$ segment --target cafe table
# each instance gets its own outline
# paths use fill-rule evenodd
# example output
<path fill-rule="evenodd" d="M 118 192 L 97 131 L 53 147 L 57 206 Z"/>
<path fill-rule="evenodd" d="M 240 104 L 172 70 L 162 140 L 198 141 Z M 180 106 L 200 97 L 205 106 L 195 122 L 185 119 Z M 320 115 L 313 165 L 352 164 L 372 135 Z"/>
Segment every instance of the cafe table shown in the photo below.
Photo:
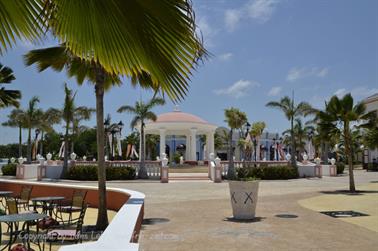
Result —
<path fill-rule="evenodd" d="M 47 214 L 48 213 L 51 217 L 52 215 L 53 206 L 57 203 L 57 202 L 65 199 L 65 197 L 61 196 L 47 196 L 43 197 L 36 197 L 31 199 L 31 200 L 33 203 L 33 208 L 35 212 L 38 206 L 38 204 L 39 202 L 42 207 L 42 212 L 43 214 Z"/>
<path fill-rule="evenodd" d="M 27 245 L 28 249 L 30 249 L 30 241 L 31 237 L 30 232 L 30 224 L 34 222 L 48 217 L 49 216 L 45 214 L 33 213 L 22 213 L 18 214 L 12 214 L 0 216 L 0 245 L 1 243 L 2 232 L 1 227 L 1 223 L 5 223 L 9 225 L 9 242 L 0 250 L 5 250 L 7 247 L 9 251 L 13 243 L 15 243 L 19 236 L 21 238 L 23 243 Z M 23 223 L 21 230 L 18 229 L 19 223 Z M 37 244 L 40 248 L 38 236 L 36 236 Z"/>

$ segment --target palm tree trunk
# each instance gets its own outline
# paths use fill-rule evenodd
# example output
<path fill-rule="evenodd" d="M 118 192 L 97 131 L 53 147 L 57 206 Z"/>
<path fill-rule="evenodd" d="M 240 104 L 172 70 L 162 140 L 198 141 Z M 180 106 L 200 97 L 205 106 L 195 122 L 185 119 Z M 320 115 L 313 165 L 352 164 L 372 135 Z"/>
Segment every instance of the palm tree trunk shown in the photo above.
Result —
<path fill-rule="evenodd" d="M 148 179 L 148 176 L 147 171 L 145 165 L 145 147 L 144 130 L 144 124 L 142 120 L 141 123 L 141 143 L 141 148 L 140 152 L 141 156 L 140 168 L 138 174 L 138 178 L 143 179 Z"/>
<path fill-rule="evenodd" d="M 62 171 L 61 176 L 62 179 L 65 178 L 68 170 L 68 148 L 69 140 L 68 142 L 69 130 L 69 121 L 66 121 L 66 129 L 64 139 L 64 159 Z"/>
<path fill-rule="evenodd" d="M 23 127 L 19 126 L 19 156 L 17 157 L 22 157 L 22 128 Z"/>
<path fill-rule="evenodd" d="M 232 180 L 235 179 L 235 174 L 233 158 L 233 152 L 232 137 L 233 131 L 234 130 L 230 129 L 229 138 L 229 147 L 228 152 L 229 160 L 228 171 L 227 176 L 228 180 Z"/>
<path fill-rule="evenodd" d="M 104 128 L 104 105 L 103 101 L 104 97 L 104 76 L 103 71 L 99 70 L 96 75 L 96 83 L 95 87 L 96 101 L 96 112 L 97 134 L 97 142 L 98 164 L 98 188 L 99 202 L 97 219 L 96 226 L 97 230 L 105 230 L 108 224 L 107 206 L 106 191 L 106 171 L 104 153 L 104 139 L 105 135 Z"/>
<path fill-rule="evenodd" d="M 256 156 L 255 160 L 258 161 L 260 161 L 260 136 L 257 136 L 256 139 L 256 144 L 255 148 L 256 146 L 255 153 L 256 151 Z"/>
<path fill-rule="evenodd" d="M 44 136 L 44 132 L 45 131 L 41 130 L 41 135 L 40 150 L 40 155 L 43 156 L 43 144 Z"/>
<path fill-rule="evenodd" d="M 29 126 L 28 130 L 28 134 L 27 149 L 27 163 L 31 163 L 31 153 L 32 155 L 31 150 L 31 129 Z"/>
<path fill-rule="evenodd" d="M 295 155 L 296 157 L 296 147 L 294 132 L 294 117 L 292 117 L 291 120 L 291 139 L 292 143 L 291 152 L 291 163 L 293 167 L 297 167 L 296 160 Z"/>
<path fill-rule="evenodd" d="M 356 191 L 355 186 L 353 168 L 353 158 L 351 148 L 350 132 L 349 128 L 349 124 L 350 123 L 346 122 L 344 124 L 344 134 L 345 148 L 348 159 L 349 175 L 349 188 L 350 192 L 354 192 Z"/>

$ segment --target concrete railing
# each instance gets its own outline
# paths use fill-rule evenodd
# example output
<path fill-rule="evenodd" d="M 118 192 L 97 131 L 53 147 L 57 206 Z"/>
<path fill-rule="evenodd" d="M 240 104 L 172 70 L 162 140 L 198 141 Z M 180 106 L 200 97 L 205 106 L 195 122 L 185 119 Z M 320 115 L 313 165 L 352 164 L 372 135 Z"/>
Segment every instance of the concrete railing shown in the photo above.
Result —
<path fill-rule="evenodd" d="M 145 168 L 146 166 L 148 176 L 153 179 L 160 179 L 161 175 L 161 161 L 145 161 Z M 120 168 L 129 166 L 135 168 L 137 176 L 140 168 L 140 161 L 105 161 L 106 165 L 110 167 L 118 167 Z M 97 162 L 89 161 L 75 161 L 71 164 L 78 165 L 84 165 L 82 166 L 97 164 Z"/>
<path fill-rule="evenodd" d="M 125 250 L 135 251 L 139 249 L 138 239 L 144 212 L 144 201 L 145 195 L 139 192 L 125 189 L 115 188 L 107 188 L 108 208 L 114 210 L 118 211 L 116 215 L 97 241 L 93 242 L 89 242 L 61 247 L 59 250 L 63 251 L 110 250 L 120 251 Z M 65 184 L 57 184 L 11 180 L 0 180 L 0 190 L 13 191 L 15 195 L 19 193 L 23 185 L 32 185 L 33 188 L 31 197 L 48 196 L 63 196 L 70 199 L 72 192 L 77 189 L 88 190 L 86 201 L 92 207 L 98 207 L 98 192 L 96 187 Z"/>
<path fill-rule="evenodd" d="M 240 161 L 234 161 L 234 167 L 237 168 L 242 168 L 245 166 L 256 167 L 265 166 L 263 167 L 276 166 L 284 166 L 288 165 L 289 162 L 287 161 L 244 161 L 246 162 Z M 229 161 L 221 161 L 220 166 L 221 164 L 221 168 L 222 176 L 226 176 L 228 172 Z"/>

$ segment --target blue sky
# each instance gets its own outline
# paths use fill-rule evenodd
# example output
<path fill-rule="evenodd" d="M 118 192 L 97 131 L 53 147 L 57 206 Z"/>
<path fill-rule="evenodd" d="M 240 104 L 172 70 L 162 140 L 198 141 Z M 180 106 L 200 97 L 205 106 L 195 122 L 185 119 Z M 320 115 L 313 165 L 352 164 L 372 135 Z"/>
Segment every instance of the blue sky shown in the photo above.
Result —
<path fill-rule="evenodd" d="M 182 111 L 192 113 L 220 126 L 225 125 L 223 110 L 232 106 L 237 107 L 246 112 L 250 122 L 265 121 L 270 132 L 280 132 L 288 128 L 289 124 L 281 112 L 264 107 L 267 102 L 290 94 L 294 89 L 296 101 L 307 101 L 320 109 L 326 99 L 335 94 L 340 95 L 350 92 L 359 100 L 378 92 L 378 0 L 328 0 L 258 0 L 244 1 L 194 0 L 197 22 L 202 32 L 206 47 L 213 55 L 194 72 L 188 95 L 180 105 Z M 39 96 L 41 100 L 40 106 L 45 109 L 52 107 L 63 107 L 63 83 L 67 82 L 73 89 L 77 90 L 77 105 L 95 106 L 94 87 L 87 83 L 79 88 L 73 79 L 68 79 L 64 73 L 58 73 L 48 70 L 40 74 L 34 67 L 25 67 L 21 57 L 30 49 L 41 47 L 25 43 L 20 43 L 0 58 L 1 63 L 10 67 L 14 70 L 16 78 L 12 87 L 21 90 L 23 95 L 21 103 L 23 108 L 32 96 Z M 126 124 L 130 122 L 131 115 L 115 113 L 118 107 L 125 104 L 133 104 L 141 98 L 146 101 L 153 94 L 130 86 L 127 79 L 122 87 L 117 87 L 108 92 L 105 97 L 105 112 L 111 114 L 114 122 L 121 120 Z M 17 141 L 17 129 L 0 127 L 0 144 Z M 171 112 L 175 106 L 169 101 L 164 107 L 156 108 L 155 113 Z M 4 122 L 11 109 L 2 109 L 0 115 L 0 122 Z M 94 116 L 86 125 L 92 126 L 96 123 Z M 53 45 L 55 41 L 47 41 L 45 46 Z M 131 130 L 126 126 L 126 133 Z"/>

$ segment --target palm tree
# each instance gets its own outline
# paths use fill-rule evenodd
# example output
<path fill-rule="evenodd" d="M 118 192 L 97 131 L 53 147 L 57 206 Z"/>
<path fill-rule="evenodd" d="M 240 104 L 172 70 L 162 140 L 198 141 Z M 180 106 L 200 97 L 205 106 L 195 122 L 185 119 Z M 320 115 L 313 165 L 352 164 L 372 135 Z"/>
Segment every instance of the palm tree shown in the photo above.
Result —
<path fill-rule="evenodd" d="M 227 178 L 231 180 L 236 178 L 235 173 L 233 158 L 233 144 L 232 142 L 233 130 L 237 129 L 241 129 L 244 124 L 246 124 L 247 120 L 247 116 L 243 111 L 242 113 L 239 109 L 232 107 L 228 109 L 225 109 L 225 121 L 228 125 L 230 127 L 229 138 L 229 143 L 228 154 L 229 162 Z"/>
<path fill-rule="evenodd" d="M 74 107 L 72 125 L 72 137 L 71 148 L 71 152 L 74 152 L 74 138 L 76 138 L 84 128 L 81 126 L 80 125 L 83 120 L 89 120 L 91 117 L 92 113 L 96 112 L 95 111 L 95 109 L 86 107 L 87 106 L 81 106 L 79 107 Z"/>
<path fill-rule="evenodd" d="M 304 125 L 301 119 L 296 117 L 295 121 L 294 130 L 294 139 L 296 147 L 300 149 L 299 150 L 298 155 L 296 154 L 298 160 L 302 159 L 301 158 L 300 152 L 304 152 L 305 150 L 306 139 L 311 131 L 314 131 L 314 127 L 310 125 Z M 291 129 L 287 129 L 289 130 L 285 130 L 282 134 L 287 137 L 284 137 L 289 140 L 288 144 L 290 147 L 292 143 L 291 134 Z"/>
<path fill-rule="evenodd" d="M 140 157 L 140 168 L 138 174 L 138 178 L 143 179 L 147 179 L 148 177 L 147 171 L 145 167 L 145 142 L 144 133 L 145 121 L 148 120 L 156 121 L 157 117 L 156 114 L 151 111 L 155 106 L 160 105 L 165 105 L 165 100 L 161 98 L 152 98 L 149 102 L 145 103 L 141 101 L 136 102 L 134 107 L 128 105 L 122 106 L 116 111 L 120 113 L 125 112 L 131 113 L 135 115 L 130 124 L 131 128 L 135 128 L 139 123 L 140 127 L 140 138 L 141 142 Z"/>
<path fill-rule="evenodd" d="M 350 192 L 356 192 L 355 186 L 353 170 L 353 159 L 352 146 L 353 144 L 352 139 L 351 124 L 354 123 L 363 121 L 368 122 L 359 126 L 375 124 L 373 121 L 376 121 L 376 116 L 375 112 L 365 113 L 366 107 L 362 102 L 354 105 L 354 100 L 350 93 L 340 99 L 336 96 L 331 97 L 328 103 L 326 103 L 326 107 L 324 111 L 319 111 L 317 115 L 320 121 L 319 125 L 322 131 L 328 132 L 328 135 L 339 135 L 344 143 L 345 152 L 348 160 L 349 172 L 349 188 Z"/>
<path fill-rule="evenodd" d="M 54 125 L 60 123 L 61 119 L 60 112 L 60 110 L 53 108 L 49 108 L 48 110 L 44 111 L 40 114 L 40 118 L 38 118 L 38 123 L 37 128 L 40 130 L 41 134 L 41 142 L 39 155 L 43 155 L 43 147 L 44 133 L 46 132 L 48 133 L 54 131 L 53 126 Z"/>
<path fill-rule="evenodd" d="M 128 1 L 116 0 L 103 2 L 71 1 L 55 1 L 51 4 L 42 4 L 44 10 L 37 10 L 38 24 L 45 24 L 64 46 L 29 52 L 25 59 L 28 65 L 38 62 L 40 72 L 49 67 L 61 72 L 65 68 L 70 76 L 75 76 L 80 85 L 86 79 L 95 84 L 96 104 L 97 146 L 98 150 L 99 208 L 96 227 L 100 229 L 105 229 L 108 223 L 106 208 L 106 182 L 104 154 L 104 130 L 103 99 L 105 90 L 109 89 L 116 84 L 121 84 L 118 75 L 130 76 L 133 86 L 138 84 L 145 88 L 151 88 L 164 94 L 176 102 L 186 96 L 189 78 L 199 59 L 208 54 L 202 45 L 202 41 L 197 38 L 195 30 L 194 12 L 189 0 L 171 1 L 167 0 L 157 1 L 152 0 L 140 1 L 132 0 Z M 6 23 L 11 23 L 19 14 L 13 10 L 10 15 L 14 19 L 5 19 Z M 90 8 L 89 18 L 96 21 L 88 25 L 88 15 L 84 17 L 81 13 L 87 13 Z M 40 33 L 38 28 L 37 33 L 34 37 L 38 37 Z M 29 11 L 29 17 L 34 17 Z"/>
<path fill-rule="evenodd" d="M 31 131 L 33 128 L 37 128 L 39 123 L 39 118 L 41 117 L 42 111 L 42 110 L 37 108 L 37 103 L 39 103 L 39 98 L 35 96 L 29 101 L 28 108 L 25 112 L 25 126 L 28 130 L 27 151 L 27 162 L 30 163 L 32 159 L 31 140 Z"/>
<path fill-rule="evenodd" d="M 19 109 L 15 109 L 11 111 L 11 112 L 8 116 L 8 121 L 7 121 L 1 124 L 4 126 L 20 129 L 19 130 L 19 156 L 17 157 L 22 157 L 22 130 L 25 126 L 25 113 L 23 110 Z"/>
<path fill-rule="evenodd" d="M 7 90 L 3 87 L 1 87 L 0 90 L 0 108 L 11 106 L 19 107 L 19 100 L 21 97 L 21 92 L 17 90 Z M 14 79 L 15 81 L 15 77 L 11 68 L 3 66 L 0 62 L 0 84 L 10 84 Z"/>
<path fill-rule="evenodd" d="M 294 100 L 287 96 L 284 96 L 279 102 L 273 101 L 272 101 L 266 104 L 267 107 L 277 108 L 284 112 L 286 118 L 290 121 L 291 125 L 290 133 L 291 139 L 291 163 L 293 167 L 297 167 L 296 162 L 295 156 L 296 154 L 296 148 L 294 132 L 294 119 L 300 116 L 306 116 L 315 112 L 315 111 L 311 106 L 311 105 L 306 102 L 300 102 L 300 103 L 296 105 L 294 101 Z"/>
<path fill-rule="evenodd" d="M 260 139 L 263 132 L 266 126 L 265 122 L 261 121 L 256 122 L 252 123 L 250 132 L 251 136 L 255 138 L 256 142 L 255 149 L 255 159 L 256 161 L 260 160 Z"/>
<path fill-rule="evenodd" d="M 76 94 L 75 92 L 74 94 L 71 88 L 70 90 L 65 82 L 64 88 L 65 96 L 64 104 L 63 108 L 61 112 L 61 116 L 65 123 L 64 145 L 64 158 L 63 167 L 62 171 L 61 176 L 63 179 L 65 177 L 68 169 L 68 162 L 69 134 L 70 126 L 73 120 L 74 116 L 74 110 L 75 108 L 74 101 Z"/>

